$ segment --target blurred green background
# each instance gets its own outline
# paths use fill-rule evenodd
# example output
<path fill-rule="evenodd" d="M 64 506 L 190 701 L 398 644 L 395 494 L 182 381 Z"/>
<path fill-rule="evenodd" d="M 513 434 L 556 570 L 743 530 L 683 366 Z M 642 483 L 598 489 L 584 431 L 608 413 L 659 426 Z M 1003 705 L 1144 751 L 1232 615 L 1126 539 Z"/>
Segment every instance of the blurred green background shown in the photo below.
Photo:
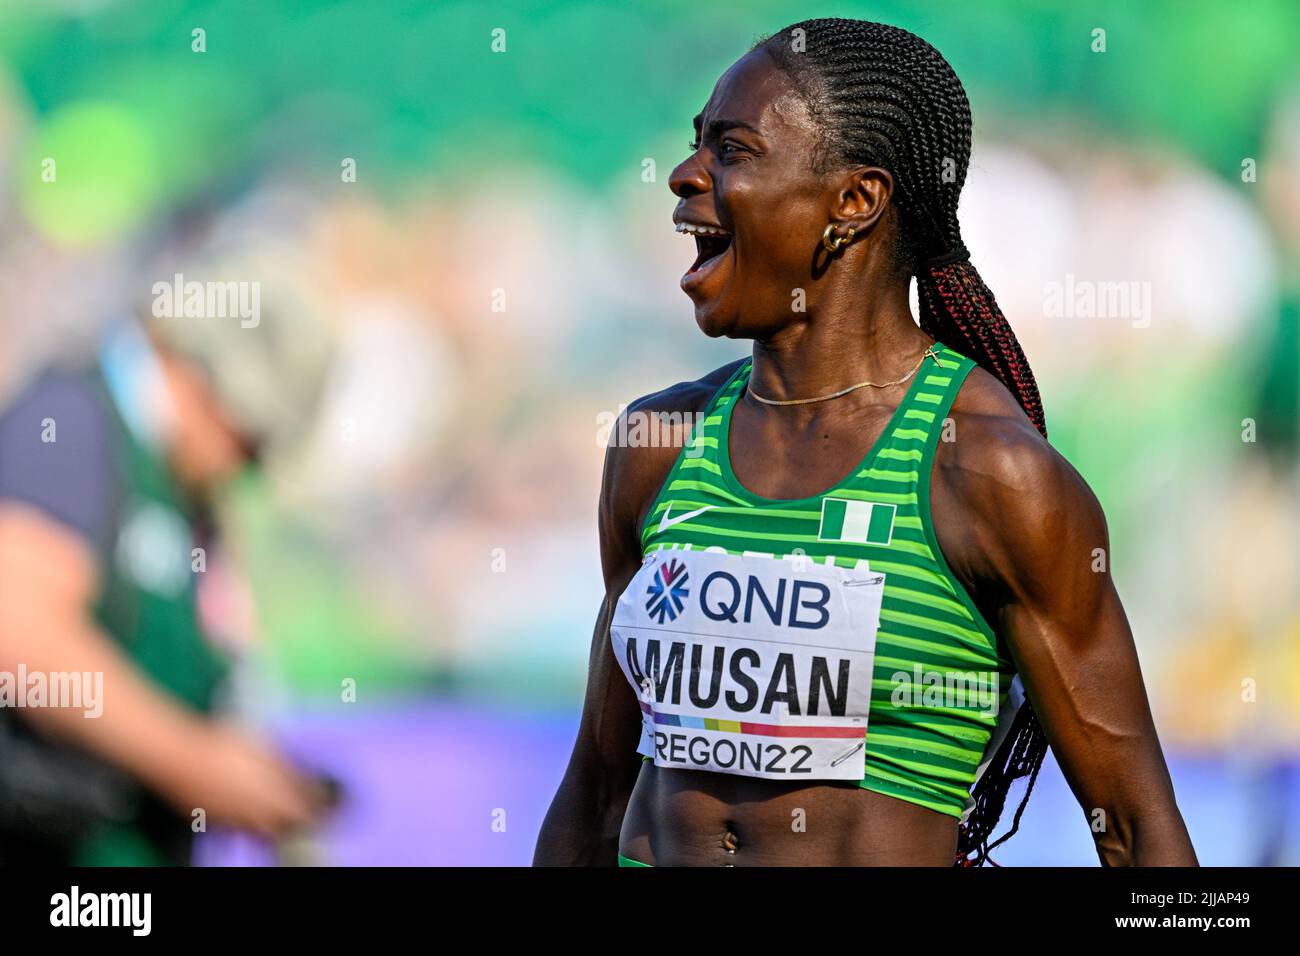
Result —
<path fill-rule="evenodd" d="M 916 31 L 944 52 L 969 90 L 977 131 L 962 217 L 968 245 L 1036 366 L 1053 440 L 1092 484 L 1109 515 L 1116 577 L 1133 622 L 1162 737 L 1180 760 L 1215 860 L 1235 863 L 1295 852 L 1282 811 L 1256 814 L 1271 837 L 1247 829 L 1248 808 L 1296 802 L 1293 767 L 1300 737 L 1300 514 L 1295 466 L 1300 402 L 1300 6 L 1293 2 L 1127 2 L 627 3 L 80 1 L 0 5 L 0 342 L 0 397 L 51 357 L 81 349 L 159 277 L 149 270 L 183 223 L 202 216 L 268 255 L 263 283 L 312 283 L 341 359 L 316 425 L 276 467 L 242 482 L 229 498 L 230 546 L 256 624 L 230 627 L 262 687 L 245 705 L 330 750 L 332 740 L 375 746 L 338 700 L 340 679 L 357 678 L 362 702 L 419 731 L 372 772 L 396 789 L 414 787 L 402 768 L 428 760 L 428 739 L 499 726 L 499 747 L 535 775 L 525 819 L 539 818 L 570 746 L 600 586 L 594 516 L 602 454 L 598 415 L 743 354 L 743 344 L 703 340 L 675 280 L 692 256 L 671 229 L 668 179 L 717 76 L 759 36 L 811 15 L 877 19 Z M 367 817 L 339 836 L 336 859 L 369 862 L 522 862 L 528 826 L 489 848 L 432 831 L 398 842 L 373 837 Z M 1024 828 L 1051 836 L 1009 843 L 1010 861 L 1089 862 L 1090 852 L 1058 775 L 1032 803 Z M 1056 317 L 1045 305 L 1049 290 L 1071 281 L 1141 283 L 1151 296 L 1149 316 Z M 459 768 L 434 804 L 450 809 L 481 799 Z M 550 729 L 524 751 L 510 729 L 530 720 Z M 1259 682 L 1258 702 L 1242 703 L 1242 680 Z M 472 771 L 490 792 L 497 765 Z M 41 178 L 48 158 L 57 161 L 57 183 Z"/>

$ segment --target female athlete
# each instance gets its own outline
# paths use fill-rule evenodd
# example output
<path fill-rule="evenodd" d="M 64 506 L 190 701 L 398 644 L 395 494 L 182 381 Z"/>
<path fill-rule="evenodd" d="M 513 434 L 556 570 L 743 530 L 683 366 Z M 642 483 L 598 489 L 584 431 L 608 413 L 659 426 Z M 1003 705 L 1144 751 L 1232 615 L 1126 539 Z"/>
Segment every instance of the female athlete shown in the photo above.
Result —
<path fill-rule="evenodd" d="M 799 22 L 760 42 L 723 75 L 698 118 L 690 154 L 671 175 L 677 230 L 694 237 L 699 256 L 681 281 L 705 335 L 753 340 L 752 356 L 640 400 L 625 413 L 682 423 L 679 447 L 610 447 L 598 515 L 606 598 L 596 624 L 584 710 L 574 753 L 538 838 L 536 863 L 570 865 L 977 865 L 986 862 L 1011 781 L 1027 776 L 1026 799 L 1050 743 L 1106 865 L 1194 865 L 1196 861 L 1156 736 L 1128 623 L 1109 574 L 1108 532 L 1098 502 L 1072 467 L 1049 445 L 1036 383 L 1018 341 L 963 246 L 956 211 L 970 155 L 971 115 L 964 89 L 945 58 L 919 37 L 890 26 L 842 18 Z M 919 281 L 919 326 L 908 307 L 911 276 Z"/>

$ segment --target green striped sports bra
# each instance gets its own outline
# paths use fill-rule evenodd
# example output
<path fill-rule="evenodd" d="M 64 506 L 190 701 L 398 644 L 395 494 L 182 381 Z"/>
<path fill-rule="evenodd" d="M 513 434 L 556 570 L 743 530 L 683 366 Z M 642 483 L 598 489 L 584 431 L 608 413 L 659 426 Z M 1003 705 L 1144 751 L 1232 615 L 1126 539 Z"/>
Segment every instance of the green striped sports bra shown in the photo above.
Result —
<path fill-rule="evenodd" d="M 871 673 L 870 699 L 861 787 L 961 818 L 994 732 L 1008 722 L 1005 705 L 1015 670 L 1002 646 L 948 566 L 939 548 L 930 509 L 930 475 L 951 405 L 974 362 L 937 342 L 878 440 L 847 477 L 820 494 L 793 500 L 765 499 L 743 488 L 732 470 L 728 444 L 732 412 L 747 383 L 752 362 L 744 362 L 714 396 L 648 512 L 641 537 L 644 558 L 681 549 L 803 560 L 885 575 Z"/>

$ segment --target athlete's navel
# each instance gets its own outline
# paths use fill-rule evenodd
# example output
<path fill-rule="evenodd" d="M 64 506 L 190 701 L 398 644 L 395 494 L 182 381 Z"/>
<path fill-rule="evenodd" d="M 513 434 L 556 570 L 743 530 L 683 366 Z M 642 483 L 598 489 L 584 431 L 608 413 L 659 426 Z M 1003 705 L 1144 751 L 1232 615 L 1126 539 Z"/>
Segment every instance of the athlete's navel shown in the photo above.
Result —
<path fill-rule="evenodd" d="M 738 837 L 729 825 L 724 831 L 720 841 L 720 846 L 730 857 L 734 857 L 739 846 Z M 725 865 L 733 865 L 730 862 Z"/>

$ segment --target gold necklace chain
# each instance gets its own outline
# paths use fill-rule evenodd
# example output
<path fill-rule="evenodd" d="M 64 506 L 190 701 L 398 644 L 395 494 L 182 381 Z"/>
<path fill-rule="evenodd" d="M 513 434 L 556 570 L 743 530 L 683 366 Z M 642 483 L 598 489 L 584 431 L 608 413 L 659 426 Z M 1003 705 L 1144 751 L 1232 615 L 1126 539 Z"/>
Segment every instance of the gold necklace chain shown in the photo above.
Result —
<path fill-rule="evenodd" d="M 906 375 L 894 381 L 883 383 L 865 381 L 830 394 L 813 398 L 786 400 L 775 400 L 761 396 L 754 391 L 747 382 L 747 391 L 756 400 L 767 405 L 780 406 L 800 405 L 821 402 L 841 397 L 859 389 L 866 387 L 884 388 L 905 383 L 913 377 L 918 372 L 927 356 L 933 359 L 942 367 L 941 363 L 933 351 L 933 346 L 928 346 L 922 354 L 917 363 Z"/>

